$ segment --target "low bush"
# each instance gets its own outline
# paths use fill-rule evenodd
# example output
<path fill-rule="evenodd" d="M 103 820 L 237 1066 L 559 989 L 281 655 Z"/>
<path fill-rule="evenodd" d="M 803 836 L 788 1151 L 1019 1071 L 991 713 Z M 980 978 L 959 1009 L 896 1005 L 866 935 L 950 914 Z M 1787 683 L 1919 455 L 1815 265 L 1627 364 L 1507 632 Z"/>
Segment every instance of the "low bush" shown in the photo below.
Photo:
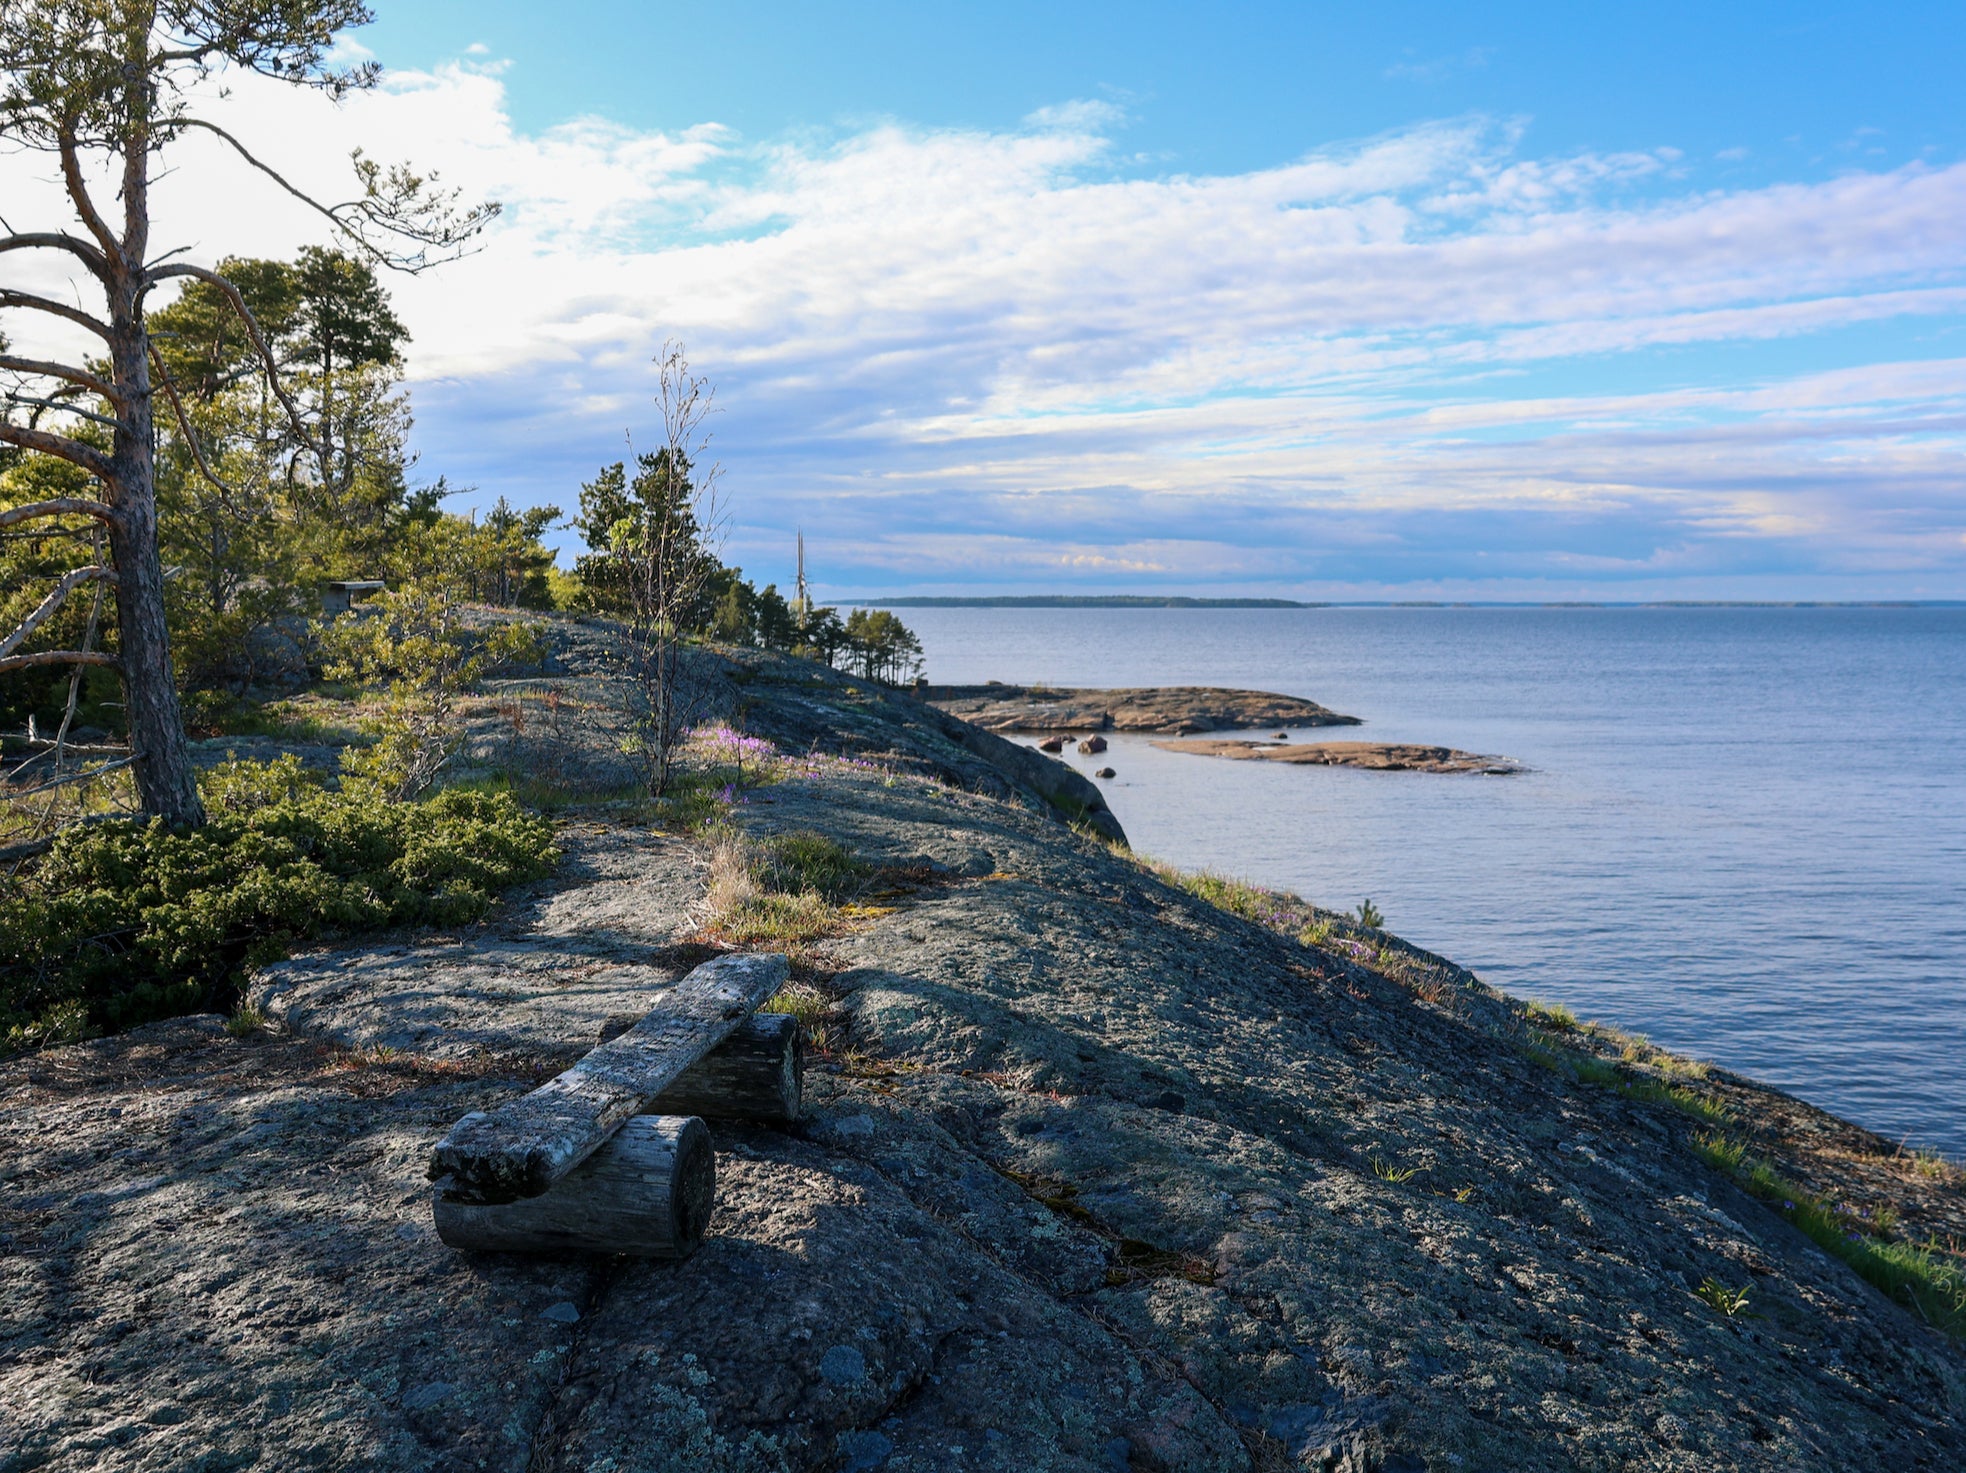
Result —
<path fill-rule="evenodd" d="M 0 916 L 0 1048 L 69 1039 L 187 1012 L 230 1009 L 244 970 L 313 937 L 412 924 L 454 926 L 482 916 L 498 889 L 548 873 L 556 859 L 548 824 L 523 812 L 508 795 L 444 791 L 417 803 L 390 803 L 374 792 L 329 792 L 291 755 L 271 763 L 227 763 L 203 781 L 211 821 L 189 833 L 128 820 L 66 833 L 31 872 L 17 879 Z"/>

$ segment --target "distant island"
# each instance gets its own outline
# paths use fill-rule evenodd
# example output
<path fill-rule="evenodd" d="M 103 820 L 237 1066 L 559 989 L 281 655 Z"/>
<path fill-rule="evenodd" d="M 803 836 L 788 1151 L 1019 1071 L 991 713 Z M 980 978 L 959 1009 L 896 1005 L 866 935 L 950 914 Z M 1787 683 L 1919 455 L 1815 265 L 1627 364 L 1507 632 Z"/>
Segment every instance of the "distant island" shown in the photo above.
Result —
<path fill-rule="evenodd" d="M 1126 595 L 1087 596 L 1073 595 L 974 596 L 920 596 L 865 600 L 841 600 L 850 606 L 892 608 L 943 608 L 966 607 L 1001 608 L 1316 608 L 1330 605 L 1277 598 L 1209 598 L 1178 596 Z"/>

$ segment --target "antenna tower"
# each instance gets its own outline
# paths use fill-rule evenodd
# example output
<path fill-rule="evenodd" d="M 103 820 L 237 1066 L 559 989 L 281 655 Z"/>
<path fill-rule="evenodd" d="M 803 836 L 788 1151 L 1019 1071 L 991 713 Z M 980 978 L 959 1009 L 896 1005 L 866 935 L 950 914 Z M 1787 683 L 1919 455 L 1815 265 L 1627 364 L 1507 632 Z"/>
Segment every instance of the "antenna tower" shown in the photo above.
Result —
<path fill-rule="evenodd" d="M 805 547 L 802 529 L 797 532 L 797 549 L 796 602 L 799 619 L 803 622 L 810 612 L 811 604 L 805 569 Z"/>

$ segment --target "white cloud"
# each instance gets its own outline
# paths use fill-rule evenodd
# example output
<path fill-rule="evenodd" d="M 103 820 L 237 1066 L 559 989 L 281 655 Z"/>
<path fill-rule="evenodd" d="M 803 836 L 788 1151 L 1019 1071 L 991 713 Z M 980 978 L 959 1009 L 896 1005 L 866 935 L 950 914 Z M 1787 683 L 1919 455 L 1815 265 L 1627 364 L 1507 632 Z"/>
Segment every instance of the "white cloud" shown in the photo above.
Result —
<path fill-rule="evenodd" d="M 580 471 L 618 453 L 622 427 L 643 420 L 650 354 L 675 335 L 723 386 L 722 450 L 758 535 L 782 512 L 860 540 L 859 567 L 885 584 L 989 568 L 1215 579 L 1326 578 L 1306 518 L 1323 517 L 1333 546 L 1407 548 L 1411 575 L 1444 553 L 1423 526 L 1427 509 L 1487 518 L 1491 536 L 1553 570 L 1655 567 L 1746 538 L 1813 569 L 1896 555 L 1945 562 L 1959 583 L 1966 365 L 1894 352 L 1804 374 L 1767 355 L 1832 331 L 1958 323 L 1966 302 L 1966 165 L 1917 165 L 1733 192 L 1691 188 L 1673 151 L 1524 158 L 1519 123 L 1434 122 L 1236 175 L 1142 177 L 1111 146 L 1124 115 L 1104 101 L 1049 107 L 1012 130 L 924 130 L 889 121 L 848 134 L 747 141 L 714 124 L 656 134 L 589 117 L 527 135 L 505 114 L 503 69 L 474 55 L 468 62 L 393 79 L 340 108 L 249 79 L 225 107 L 234 126 L 307 186 L 334 195 L 353 145 L 387 161 L 405 156 L 508 208 L 478 256 L 397 287 L 432 470 L 566 503 Z M 194 258 L 283 253 L 321 234 L 318 223 L 203 139 L 187 140 L 159 193 L 159 242 L 192 245 Z M 1677 389 L 1548 393 L 1549 383 L 1585 363 L 1599 383 L 1634 375 L 1632 354 L 1692 352 Z M 19 158 L 0 159 L 0 196 L 48 198 Z M 1701 353 L 1761 345 L 1751 373 Z"/>

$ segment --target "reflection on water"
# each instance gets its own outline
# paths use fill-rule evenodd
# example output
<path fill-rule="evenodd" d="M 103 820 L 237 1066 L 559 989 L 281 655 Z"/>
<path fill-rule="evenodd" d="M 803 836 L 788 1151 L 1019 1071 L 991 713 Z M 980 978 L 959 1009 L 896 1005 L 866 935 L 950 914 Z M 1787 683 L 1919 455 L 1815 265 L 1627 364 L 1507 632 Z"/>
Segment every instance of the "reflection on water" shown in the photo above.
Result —
<path fill-rule="evenodd" d="M 1028 610 L 908 609 L 937 682 L 1046 681 L 1054 685 L 1205 684 L 1255 687 L 1308 697 L 1367 721 L 1344 736 L 1433 742 L 1522 760 L 1534 771 L 1510 779 L 1273 766 L 1164 753 L 1128 736 L 1082 766 L 1116 768 L 1108 799 L 1140 850 L 1187 867 L 1212 867 L 1345 909 L 1370 895 L 1398 933 L 1465 963 L 1505 990 L 1548 998 L 1789 1089 L 1892 1136 L 1966 1155 L 1966 609 L 1620 609 Z"/>

